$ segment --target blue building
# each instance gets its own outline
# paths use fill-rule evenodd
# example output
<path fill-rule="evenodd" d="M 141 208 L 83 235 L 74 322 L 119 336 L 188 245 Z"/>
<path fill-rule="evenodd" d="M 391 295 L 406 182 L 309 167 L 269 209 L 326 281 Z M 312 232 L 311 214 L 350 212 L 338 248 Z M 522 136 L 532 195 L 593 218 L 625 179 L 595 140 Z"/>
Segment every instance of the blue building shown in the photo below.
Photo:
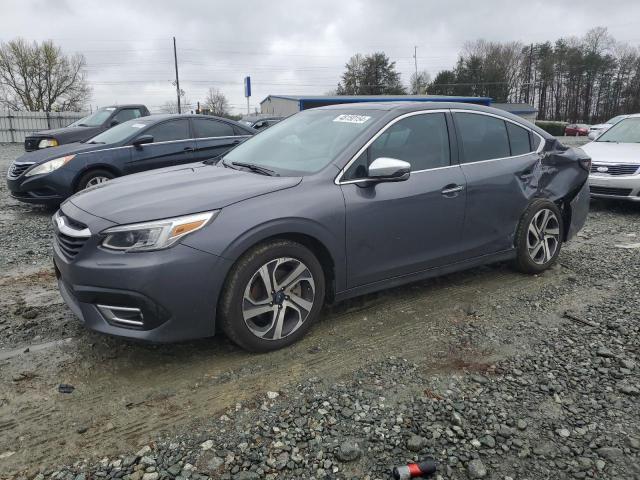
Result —
<path fill-rule="evenodd" d="M 347 95 L 343 96 L 307 95 L 270 95 L 260 102 L 261 110 L 261 114 L 273 116 L 285 117 L 306 109 L 329 105 L 344 103 L 378 102 L 416 101 L 421 102 L 458 102 L 479 104 L 487 106 L 491 105 L 491 98 L 487 97 L 448 96 L 432 95 Z"/>

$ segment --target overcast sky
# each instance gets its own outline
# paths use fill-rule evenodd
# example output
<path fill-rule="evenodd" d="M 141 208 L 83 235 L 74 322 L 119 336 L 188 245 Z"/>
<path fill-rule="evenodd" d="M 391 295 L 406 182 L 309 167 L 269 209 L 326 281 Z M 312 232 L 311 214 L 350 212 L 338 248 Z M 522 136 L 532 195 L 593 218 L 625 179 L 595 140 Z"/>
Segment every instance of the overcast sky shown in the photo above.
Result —
<path fill-rule="evenodd" d="M 145 103 L 155 112 L 167 101 L 175 99 L 172 35 L 177 38 L 181 88 L 192 103 L 203 100 L 209 87 L 219 88 L 226 94 L 235 113 L 247 111 L 241 82 L 246 74 L 252 77 L 251 111 L 269 94 L 322 94 L 336 87 L 345 63 L 352 54 L 384 51 L 395 61 L 405 83 L 414 69 L 413 48 L 417 45 L 418 67 L 434 76 L 440 69 L 451 68 L 463 43 L 477 39 L 530 42 L 554 40 L 561 36 L 581 36 L 592 27 L 604 25 L 617 40 L 640 45 L 640 0 L 527 1 L 501 0 L 401 0 L 379 1 L 342 0 L 203 1 L 181 0 L 129 1 L 105 0 L 0 0 L 0 40 L 5 41 L 18 37 L 33 40 L 51 39 L 69 53 L 82 52 L 87 60 L 88 78 L 93 90 L 92 107 L 118 103 Z"/>

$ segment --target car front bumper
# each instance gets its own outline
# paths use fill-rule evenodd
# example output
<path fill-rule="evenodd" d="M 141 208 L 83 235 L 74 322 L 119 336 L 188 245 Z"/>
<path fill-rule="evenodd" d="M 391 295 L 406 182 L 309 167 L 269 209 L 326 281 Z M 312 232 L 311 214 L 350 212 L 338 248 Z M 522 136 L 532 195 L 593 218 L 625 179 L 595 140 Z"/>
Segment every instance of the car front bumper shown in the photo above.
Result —
<path fill-rule="evenodd" d="M 220 257 L 180 244 L 166 250 L 132 253 L 110 252 L 98 246 L 101 240 L 96 234 L 89 238 L 76 255 L 72 258 L 61 249 L 56 236 L 54 243 L 54 260 L 60 293 L 69 307 L 89 329 L 112 335 L 154 342 L 172 342 L 212 336 L 215 332 L 215 317 L 218 298 L 231 262 Z M 67 203 L 63 208 L 66 215 L 98 232 L 112 224 L 87 214 Z"/>
<path fill-rule="evenodd" d="M 592 197 L 601 198 L 606 198 L 640 202 L 640 174 L 630 175 L 623 175 L 615 176 L 611 175 L 591 174 L 589 177 L 590 188 Z"/>
<path fill-rule="evenodd" d="M 77 172 L 62 168 L 50 173 L 27 177 L 23 174 L 15 178 L 7 176 L 7 184 L 10 194 L 13 198 L 23 202 L 36 204 L 53 205 L 58 205 L 65 199 L 73 194 L 73 181 Z"/>

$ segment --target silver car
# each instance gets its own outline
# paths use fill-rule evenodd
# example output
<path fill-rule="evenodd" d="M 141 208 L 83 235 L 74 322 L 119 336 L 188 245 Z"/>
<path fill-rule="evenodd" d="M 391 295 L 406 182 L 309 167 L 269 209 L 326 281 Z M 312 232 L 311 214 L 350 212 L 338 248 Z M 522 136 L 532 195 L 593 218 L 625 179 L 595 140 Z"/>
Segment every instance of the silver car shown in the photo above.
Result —
<path fill-rule="evenodd" d="M 640 202 L 640 114 L 634 114 L 614 125 L 594 141 L 581 148 L 592 158 L 591 174 L 589 178 L 591 195 L 595 197 L 619 199 Z"/>
<path fill-rule="evenodd" d="M 607 121 L 607 122 L 590 126 L 589 129 L 589 138 L 594 139 L 606 131 L 614 125 L 618 123 L 624 119 L 629 117 L 629 115 L 619 115 L 612 118 Z"/>

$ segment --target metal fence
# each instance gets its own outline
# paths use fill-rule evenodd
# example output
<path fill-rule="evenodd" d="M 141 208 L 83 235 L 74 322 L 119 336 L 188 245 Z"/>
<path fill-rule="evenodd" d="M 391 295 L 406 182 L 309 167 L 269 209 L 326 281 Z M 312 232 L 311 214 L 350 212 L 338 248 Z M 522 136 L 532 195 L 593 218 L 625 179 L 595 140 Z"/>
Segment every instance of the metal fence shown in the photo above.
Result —
<path fill-rule="evenodd" d="M 64 127 L 86 116 L 89 112 L 38 112 L 16 111 L 0 111 L 0 143 L 23 143 L 26 135 L 35 131 Z"/>

